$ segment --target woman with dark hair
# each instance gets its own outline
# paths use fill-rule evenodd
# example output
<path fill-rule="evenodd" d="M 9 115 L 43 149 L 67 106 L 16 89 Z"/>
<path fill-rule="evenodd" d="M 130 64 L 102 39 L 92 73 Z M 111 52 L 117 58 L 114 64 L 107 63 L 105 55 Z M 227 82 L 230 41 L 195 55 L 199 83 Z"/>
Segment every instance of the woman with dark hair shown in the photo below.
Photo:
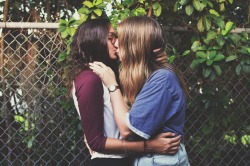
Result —
<path fill-rule="evenodd" d="M 143 141 L 135 141 L 133 142 L 121 139 L 120 133 L 116 125 L 113 114 L 110 98 L 110 93 L 114 90 L 106 88 L 103 84 L 101 80 L 89 67 L 88 63 L 95 61 L 100 61 L 114 70 L 117 76 L 118 67 L 117 66 L 117 59 L 116 48 L 114 44 L 116 40 L 116 34 L 114 29 L 108 19 L 97 19 L 93 20 L 89 20 L 81 24 L 78 28 L 73 38 L 71 46 L 70 56 L 68 62 L 67 85 L 69 93 L 71 93 L 73 97 L 75 106 L 80 116 L 87 144 L 93 152 L 91 158 L 90 165 L 93 166 L 127 166 L 131 165 L 130 161 L 127 157 L 127 153 L 132 152 L 144 153 L 145 152 L 151 152 L 163 154 L 167 153 L 174 154 L 178 149 L 180 137 L 174 138 L 164 138 L 167 137 L 172 137 L 174 133 L 167 133 L 161 134 L 148 141 L 146 147 Z"/>
<path fill-rule="evenodd" d="M 186 109 L 185 98 L 186 86 L 182 78 L 176 68 L 170 64 L 166 63 L 159 64 L 155 59 L 155 54 L 153 50 L 160 48 L 165 51 L 166 42 L 163 32 L 159 23 L 154 19 L 147 17 L 129 17 L 120 23 L 118 27 L 118 37 L 119 51 L 119 58 L 121 62 L 121 66 L 119 75 L 124 97 L 127 103 L 124 102 L 121 91 L 117 89 L 110 94 L 111 101 L 115 119 L 120 132 L 123 138 L 130 138 L 144 140 L 146 146 L 149 139 L 160 133 L 169 132 L 173 132 L 177 135 L 181 135 L 182 139 L 179 150 L 176 154 L 172 155 L 164 154 L 144 154 L 137 156 L 134 162 L 135 166 L 177 165 L 182 166 L 189 166 L 188 158 L 183 143 L 183 131 L 185 119 L 185 113 Z M 90 63 L 90 68 L 100 76 L 106 87 L 115 87 L 119 85 L 117 82 L 111 69 L 102 63 L 98 62 Z"/>

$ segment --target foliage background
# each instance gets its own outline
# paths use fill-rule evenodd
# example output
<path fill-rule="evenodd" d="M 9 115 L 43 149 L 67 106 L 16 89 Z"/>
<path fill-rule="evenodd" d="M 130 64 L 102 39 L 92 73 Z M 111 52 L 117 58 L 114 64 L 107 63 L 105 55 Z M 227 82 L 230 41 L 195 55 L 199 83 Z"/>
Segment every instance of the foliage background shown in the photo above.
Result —
<path fill-rule="evenodd" d="M 77 165 L 87 163 L 89 159 L 87 150 L 82 141 L 82 131 L 80 122 L 72 104 L 72 100 L 65 97 L 65 88 L 63 82 L 63 74 L 67 69 L 66 62 L 69 51 L 69 44 L 77 26 L 87 19 L 93 19 L 100 16 L 108 15 L 114 26 L 121 20 L 131 15 L 147 15 L 155 18 L 163 25 L 169 42 L 167 51 L 169 62 L 173 63 L 181 70 L 190 90 L 190 98 L 188 104 L 185 141 L 191 165 L 249 165 L 250 125 L 249 126 L 250 64 L 249 32 L 235 32 L 234 28 L 250 28 L 250 0 L 173 0 L 135 0 L 111 1 L 107 0 L 81 1 L 63 1 L 59 0 L 51 1 L 22 1 L 8 0 L 1 2 L 2 9 L 2 21 L 29 22 L 59 22 L 59 35 L 54 36 L 57 32 L 50 30 L 26 30 L 16 29 L 8 30 L 3 28 L 1 38 L 1 83 L 0 103 L 1 109 L 0 116 L 1 144 L 0 165 L 17 165 L 24 164 L 28 165 L 39 164 Z M 24 50 L 14 57 L 10 49 L 14 50 L 21 44 Z M 33 90 L 28 90 L 34 83 L 37 89 L 43 90 L 39 95 Z M 43 72 L 39 78 L 33 78 L 37 74 L 36 69 Z M 21 101 L 14 104 L 10 101 L 14 98 Z M 46 34 L 46 37 L 37 37 L 39 33 Z M 26 57 L 25 62 L 15 58 Z M 28 56 L 24 54 L 25 50 L 32 53 Z M 34 59 L 28 57 L 35 57 L 35 64 L 31 65 Z M 22 79 L 29 74 L 29 80 Z M 43 41 L 41 45 L 34 41 Z M 36 51 L 32 52 L 34 46 Z M 44 51 L 39 51 L 42 47 Z"/>

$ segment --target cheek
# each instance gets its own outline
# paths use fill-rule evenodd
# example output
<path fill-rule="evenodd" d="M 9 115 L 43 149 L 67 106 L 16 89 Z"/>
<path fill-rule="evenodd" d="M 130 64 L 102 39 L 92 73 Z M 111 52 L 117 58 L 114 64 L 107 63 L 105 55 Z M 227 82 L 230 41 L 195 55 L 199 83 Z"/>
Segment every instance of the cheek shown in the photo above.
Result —
<path fill-rule="evenodd" d="M 113 50 L 113 46 L 109 41 L 107 44 L 109 52 L 111 52 Z"/>

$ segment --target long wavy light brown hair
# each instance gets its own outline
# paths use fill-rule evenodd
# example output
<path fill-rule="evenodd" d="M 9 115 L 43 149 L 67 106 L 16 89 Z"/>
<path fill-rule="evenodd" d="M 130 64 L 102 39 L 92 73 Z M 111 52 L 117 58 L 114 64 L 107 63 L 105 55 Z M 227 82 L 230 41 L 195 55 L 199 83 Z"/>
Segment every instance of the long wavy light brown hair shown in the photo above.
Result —
<path fill-rule="evenodd" d="M 166 41 L 164 36 L 163 31 L 159 23 L 154 19 L 147 17 L 139 16 L 133 16 L 135 17 L 130 17 L 121 22 L 118 27 L 119 55 L 121 63 L 120 72 L 120 81 L 125 99 L 130 107 L 134 102 L 135 98 L 140 91 L 148 77 L 156 70 L 162 68 L 166 68 L 175 72 L 179 79 L 181 86 L 186 93 L 187 89 L 183 79 L 176 68 L 170 64 L 166 63 L 160 64 L 156 62 L 156 54 L 152 51 L 156 49 L 161 48 L 161 50 L 165 50 L 166 45 Z"/>

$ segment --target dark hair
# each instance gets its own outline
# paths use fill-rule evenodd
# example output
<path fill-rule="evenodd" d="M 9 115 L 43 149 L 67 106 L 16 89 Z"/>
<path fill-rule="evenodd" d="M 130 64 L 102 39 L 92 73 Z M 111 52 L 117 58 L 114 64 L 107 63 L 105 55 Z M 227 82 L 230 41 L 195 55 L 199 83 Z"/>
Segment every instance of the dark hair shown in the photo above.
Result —
<path fill-rule="evenodd" d="M 109 20 L 108 19 L 100 18 L 102 19 L 98 19 L 88 20 L 82 23 L 77 29 L 73 37 L 72 44 L 71 42 L 70 49 L 70 55 L 67 61 L 67 68 L 68 66 L 66 77 L 66 82 L 68 91 L 68 95 L 70 94 L 72 87 L 72 83 L 73 81 L 79 73 L 85 70 L 89 70 L 89 66 L 88 63 L 91 62 L 96 61 L 100 61 L 107 65 L 108 66 L 112 67 L 114 62 L 109 58 L 109 55 L 107 43 L 107 37 L 111 24 Z"/>

